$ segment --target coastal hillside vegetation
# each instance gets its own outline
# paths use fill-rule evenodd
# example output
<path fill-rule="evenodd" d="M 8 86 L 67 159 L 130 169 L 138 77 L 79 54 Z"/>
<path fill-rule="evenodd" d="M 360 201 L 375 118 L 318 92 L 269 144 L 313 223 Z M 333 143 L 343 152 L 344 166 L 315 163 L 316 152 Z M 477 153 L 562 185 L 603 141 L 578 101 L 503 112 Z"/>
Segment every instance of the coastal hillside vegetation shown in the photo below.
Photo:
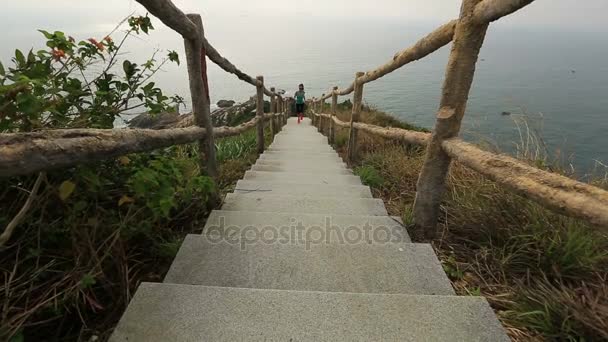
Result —
<path fill-rule="evenodd" d="M 538 340 L 595 341 L 608 339 L 608 231 L 555 213 L 533 202 L 512 193 L 485 177 L 455 162 L 449 172 L 446 192 L 441 208 L 441 220 L 432 243 L 458 295 L 486 296 L 513 340 L 522 341 Z M 412 223 L 412 207 L 415 196 L 417 179 L 424 160 L 424 148 L 399 143 L 359 132 L 359 155 L 353 169 L 372 190 L 375 196 L 383 199 L 390 214 L 400 216 L 408 226 Z M 562 167 L 559 161 L 549 159 L 545 144 L 530 126 L 522 124 L 522 142 L 514 142 L 518 146 L 517 157 L 532 165 L 573 177 L 573 170 Z M 381 126 L 421 130 L 365 105 L 359 121 Z M 336 146 L 344 154 L 349 130 L 338 128 L 336 134 Z M 594 175 L 589 181 L 599 187 L 608 188 L 608 178 L 605 170 Z M 350 107 L 347 103 L 339 107 L 338 119 L 350 121 Z"/>
<path fill-rule="evenodd" d="M 215 193 L 227 192 L 255 159 L 256 133 L 252 131 L 243 135 L 217 140 L 217 155 L 220 163 L 217 183 L 200 171 L 196 144 L 178 146 L 32 175 L 0 179 L 0 278 L 0 341 L 106 341 L 141 281 L 161 282 L 186 234 L 200 232 L 208 214 L 216 206 Z M 151 79 L 167 63 L 180 63 L 179 55 L 173 51 L 153 51 L 149 60 L 140 62 L 124 59 L 123 45 L 131 38 L 153 31 L 153 24 L 147 16 L 129 17 L 109 36 L 78 41 L 65 33 L 40 31 L 47 47 L 34 51 L 16 51 L 12 61 L 0 63 L 0 133 L 26 132 L 63 128 L 110 128 L 127 113 L 142 111 L 154 114 L 171 110 L 182 102 L 182 97 L 166 95 Z M 23 213 L 29 198 L 32 202 Z"/>

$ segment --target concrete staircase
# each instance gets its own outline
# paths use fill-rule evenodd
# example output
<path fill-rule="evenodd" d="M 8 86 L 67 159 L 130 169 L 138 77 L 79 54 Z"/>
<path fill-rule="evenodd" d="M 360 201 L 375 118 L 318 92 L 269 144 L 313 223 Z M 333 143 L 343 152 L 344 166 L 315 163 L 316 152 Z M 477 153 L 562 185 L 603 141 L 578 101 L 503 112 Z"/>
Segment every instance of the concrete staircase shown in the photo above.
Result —
<path fill-rule="evenodd" d="M 307 119 L 300 125 L 291 118 L 269 148 L 226 198 L 221 210 L 212 212 L 202 235 L 188 235 L 163 283 L 142 283 L 112 336 L 111 341 L 378 341 L 509 341 L 485 298 L 456 296 L 431 246 L 412 243 L 398 219 L 389 217 L 382 201 L 373 198 L 369 188 L 362 185 Z"/>

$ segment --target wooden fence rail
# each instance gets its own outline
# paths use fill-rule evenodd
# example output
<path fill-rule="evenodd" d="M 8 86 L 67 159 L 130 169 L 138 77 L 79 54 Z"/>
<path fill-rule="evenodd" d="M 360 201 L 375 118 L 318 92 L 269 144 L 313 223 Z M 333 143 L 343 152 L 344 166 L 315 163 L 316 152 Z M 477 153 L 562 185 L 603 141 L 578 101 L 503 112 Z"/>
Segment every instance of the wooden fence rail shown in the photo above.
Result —
<path fill-rule="evenodd" d="M 586 220 L 596 225 L 608 226 L 608 191 L 558 175 L 537 169 L 513 158 L 484 151 L 457 138 L 465 111 L 479 52 L 483 43 L 489 24 L 526 6 L 535 0 L 463 0 L 459 18 L 441 26 L 411 46 L 399 52 L 388 62 L 372 70 L 357 74 L 353 82 L 343 89 L 336 87 L 316 100 L 321 102 L 331 97 L 333 102 L 337 102 L 337 97 L 353 93 L 353 108 L 350 124 L 338 120 L 332 107 L 332 114 L 313 113 L 313 123 L 317 124 L 327 120 L 333 123 L 333 127 L 347 127 L 350 131 L 346 159 L 351 162 L 356 154 L 358 130 L 381 137 L 400 140 L 412 144 L 427 146 L 425 160 L 418 180 L 413 212 L 414 216 L 414 237 L 421 239 L 432 238 L 437 224 L 441 200 L 445 189 L 445 182 L 451 160 L 455 159 L 513 191 L 560 213 Z M 414 61 L 430 54 L 453 41 L 453 45 L 447 65 L 441 100 L 434 129 L 431 134 L 391 128 L 383 128 L 358 122 L 363 85 L 376 80 Z M 328 140 L 333 143 L 336 134 L 329 129 Z"/>
<path fill-rule="evenodd" d="M 79 164 L 92 162 L 132 153 L 145 152 L 177 145 L 191 143 L 205 139 L 207 134 L 206 129 L 198 126 L 157 130 L 145 129 L 73 129 L 51 130 L 27 133 L 0 134 L 0 177 L 6 177 L 30 174 L 35 172 L 73 166 Z M 218 138 L 239 135 L 254 127 L 258 126 L 259 120 L 257 117 L 236 127 L 217 127 L 213 129 L 213 137 Z M 264 114 L 264 121 L 269 121 L 276 117 L 282 118 L 285 114 L 281 113 Z"/>
<path fill-rule="evenodd" d="M 111 129 L 107 130 L 93 129 L 52 130 L 40 132 L 0 134 L 0 177 L 14 176 L 95 161 L 131 153 L 149 151 L 174 145 L 194 142 L 198 141 L 201 165 L 211 177 L 217 176 L 217 166 L 214 138 L 237 135 L 253 127 L 258 128 L 258 150 L 263 151 L 265 122 L 270 120 L 274 135 L 286 121 L 286 108 L 282 96 L 264 87 L 263 77 L 254 78 L 238 69 L 235 65 L 221 55 L 205 38 L 202 17 L 197 14 L 185 14 L 169 0 L 136 0 L 153 15 L 182 36 L 184 40 L 195 127 L 189 127 L 159 130 L 132 129 Z M 206 71 L 206 56 L 225 71 L 234 75 L 257 88 L 257 101 L 256 118 L 237 127 L 213 127 L 210 118 L 210 109 L 209 88 Z M 272 114 L 264 115 L 264 95 L 270 96 Z M 278 113 L 275 101 L 281 104 L 282 111 Z"/>
<path fill-rule="evenodd" d="M 442 148 L 453 159 L 521 195 L 562 214 L 586 220 L 595 225 L 604 227 L 608 225 L 608 192 L 600 188 L 568 178 L 564 176 L 538 169 L 507 155 L 491 153 L 458 138 L 452 138 L 442 141 Z M 431 138 L 431 133 L 427 133 L 397 128 L 388 128 L 362 123 L 356 123 L 357 129 L 371 135 L 403 142 L 409 144 L 421 146 L 427 146 Z M 342 121 L 330 114 L 313 113 L 314 116 L 332 120 L 335 126 L 346 129 L 350 127 L 350 123 Z"/>

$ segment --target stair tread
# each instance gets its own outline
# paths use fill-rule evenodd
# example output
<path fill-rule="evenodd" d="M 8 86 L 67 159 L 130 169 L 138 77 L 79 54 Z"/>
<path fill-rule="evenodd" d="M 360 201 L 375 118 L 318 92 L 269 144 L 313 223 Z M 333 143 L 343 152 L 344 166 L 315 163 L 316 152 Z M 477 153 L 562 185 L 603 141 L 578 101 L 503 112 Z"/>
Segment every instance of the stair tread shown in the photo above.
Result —
<path fill-rule="evenodd" d="M 481 297 L 435 296 L 391 294 L 366 294 L 265 290 L 189 285 L 142 283 L 109 341 L 149 342 L 162 341 L 320 341 L 378 341 L 382 340 L 419 341 L 510 341 L 485 299 Z"/>
<path fill-rule="evenodd" d="M 250 225 L 239 232 L 244 235 L 228 234 L 224 231 L 209 229 L 205 235 L 187 235 L 164 281 L 170 283 L 247 288 L 337 292 L 421 294 L 432 295 L 436 294 L 453 295 L 454 291 L 430 244 L 409 244 L 404 236 L 388 236 L 377 234 L 377 239 L 368 231 L 351 228 L 326 230 L 319 227 L 298 228 L 295 224 L 291 226 L 273 227 L 268 225 L 258 229 Z M 386 238 L 396 242 L 386 242 Z"/>
<path fill-rule="evenodd" d="M 373 198 L 369 187 L 362 185 L 343 185 L 315 184 L 307 183 L 301 180 L 300 183 L 276 181 L 250 180 L 239 180 L 236 185 L 234 193 L 246 193 L 250 194 L 257 193 L 261 193 L 285 195 L 292 195 L 297 194 L 301 196 L 336 197 L 371 198 Z"/>
<path fill-rule="evenodd" d="M 326 184 L 329 185 L 362 185 L 359 177 L 355 175 L 344 175 L 336 174 L 332 175 L 328 174 L 317 174 L 303 173 L 295 171 L 279 172 L 255 171 L 246 171 L 243 179 L 248 180 L 282 181 L 288 183 Z"/>
<path fill-rule="evenodd" d="M 371 198 L 348 198 L 301 196 L 291 196 L 259 193 L 255 196 L 249 196 L 236 193 L 228 193 L 222 206 L 222 210 L 243 211 L 282 212 L 294 212 L 328 214 L 344 214 L 378 216 L 387 216 L 388 214 L 382 200 Z"/>
<path fill-rule="evenodd" d="M 293 212 L 289 213 L 245 211 L 235 211 L 213 210 L 208 218 L 202 233 L 205 234 L 207 229 L 212 229 L 217 232 L 217 228 L 236 227 L 238 233 L 240 229 L 245 229 L 252 227 L 295 225 L 307 227 L 318 226 L 318 227 L 335 226 L 345 229 L 351 227 L 362 229 L 369 225 L 372 231 L 379 230 L 382 232 L 387 230 L 396 235 L 401 235 L 405 242 L 410 242 L 406 229 L 399 217 L 381 216 L 351 215 L 329 214 L 317 214 Z"/>

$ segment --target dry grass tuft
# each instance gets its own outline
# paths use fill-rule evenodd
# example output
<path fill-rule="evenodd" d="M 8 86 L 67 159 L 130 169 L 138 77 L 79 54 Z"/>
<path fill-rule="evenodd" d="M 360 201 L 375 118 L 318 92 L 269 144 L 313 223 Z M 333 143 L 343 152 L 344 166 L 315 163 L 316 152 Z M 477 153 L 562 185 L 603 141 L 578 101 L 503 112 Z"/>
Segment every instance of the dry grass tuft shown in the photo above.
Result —
<path fill-rule="evenodd" d="M 482 295 L 488 299 L 512 339 L 516 341 L 571 340 L 608 340 L 608 297 L 606 281 L 608 277 L 608 235 L 606 231 L 591 226 L 581 221 L 556 214 L 528 200 L 509 192 L 490 180 L 458 163 L 453 163 L 448 177 L 447 190 L 441 209 L 442 216 L 433 245 L 458 295 Z M 356 170 L 364 170 L 363 180 L 371 174 L 383 182 L 371 182 L 375 196 L 383 199 L 391 215 L 401 216 L 406 224 L 411 222 L 411 208 L 415 197 L 416 183 L 424 157 L 424 149 L 387 141 L 359 133 L 360 158 Z M 559 172 L 559 165 L 546 161 L 542 138 L 525 136 L 535 134 L 531 128 L 522 124 L 522 142 L 518 144 L 518 156 L 532 164 Z M 390 122 L 395 119 L 377 119 L 385 114 L 374 112 L 361 114 L 362 121 L 367 123 Z M 606 175 L 589 180 L 595 185 L 606 187 Z M 349 121 L 349 112 L 341 112 L 341 120 Z M 346 135 L 347 129 L 340 134 Z"/>

